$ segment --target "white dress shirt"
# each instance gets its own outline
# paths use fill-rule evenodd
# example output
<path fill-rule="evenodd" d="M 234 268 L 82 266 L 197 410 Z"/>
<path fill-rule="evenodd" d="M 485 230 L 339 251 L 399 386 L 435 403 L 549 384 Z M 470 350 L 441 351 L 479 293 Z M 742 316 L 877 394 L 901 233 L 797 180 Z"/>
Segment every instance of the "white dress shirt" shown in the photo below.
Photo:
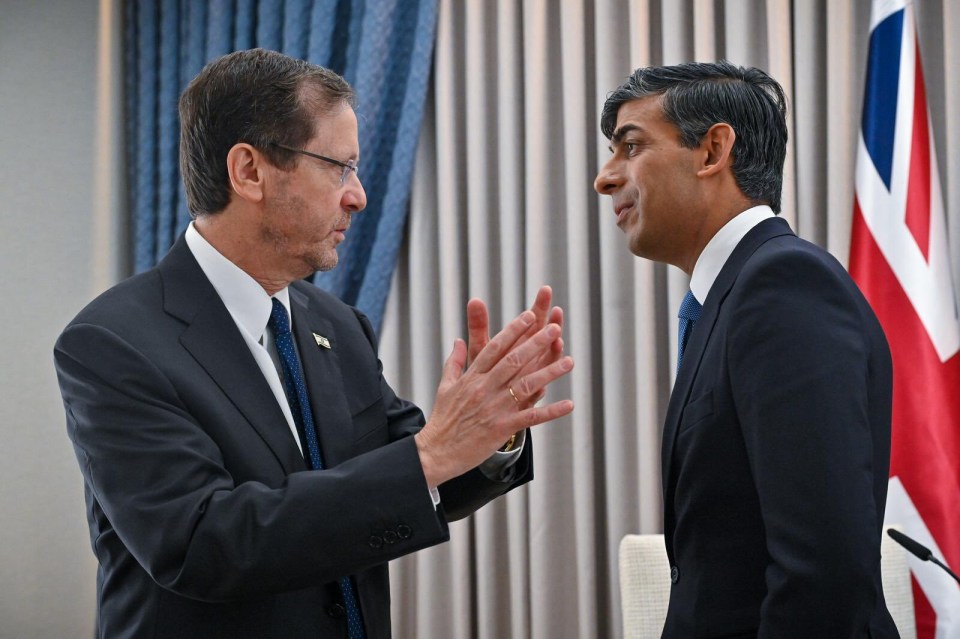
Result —
<path fill-rule="evenodd" d="M 303 447 L 280 376 L 280 360 L 268 323 L 272 310 L 272 299 L 256 280 L 216 250 L 195 228 L 192 221 L 186 230 L 185 239 L 189 249 L 228 310 L 282 410 L 294 439 L 303 454 Z M 525 441 L 525 431 L 520 431 L 514 450 L 505 453 L 497 452 L 480 465 L 480 470 L 488 477 L 495 480 L 508 480 L 511 474 L 510 469 L 520 457 Z M 286 287 L 271 296 L 281 302 L 291 318 L 289 292 Z M 439 503 L 439 494 L 434 486 L 429 488 L 435 505 Z"/>
<path fill-rule="evenodd" d="M 200 235 L 191 221 L 185 235 L 186 243 L 206 276 L 217 292 L 234 321 L 277 400 L 295 440 L 302 453 L 303 448 L 277 366 L 279 357 L 273 344 L 273 337 L 267 326 L 272 310 L 272 299 L 257 281 L 221 254 Z M 289 291 L 285 287 L 274 295 L 290 314 Z M 273 356 L 269 349 L 273 348 Z"/>
<path fill-rule="evenodd" d="M 711 289 L 722 268 L 738 244 L 749 231 L 762 221 L 775 216 L 771 208 L 766 205 L 759 205 L 741 212 L 726 223 L 707 244 L 696 262 L 691 276 L 690 289 L 694 296 L 700 304 L 704 304 Z"/>

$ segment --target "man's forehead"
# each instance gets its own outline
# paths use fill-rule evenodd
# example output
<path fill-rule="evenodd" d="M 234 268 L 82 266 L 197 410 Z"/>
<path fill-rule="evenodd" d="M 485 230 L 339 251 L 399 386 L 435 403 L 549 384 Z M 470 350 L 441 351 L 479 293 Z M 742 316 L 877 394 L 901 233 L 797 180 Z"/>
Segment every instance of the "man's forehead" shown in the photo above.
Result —
<path fill-rule="evenodd" d="M 634 124 L 653 121 L 664 121 L 662 103 L 662 96 L 658 95 L 653 95 L 635 99 L 624 102 L 618 110 L 616 126 L 618 129 L 625 124 L 635 123 Z"/>
<path fill-rule="evenodd" d="M 622 104 L 618 109 L 614 129 L 610 139 L 614 145 L 619 144 L 625 136 L 629 133 L 643 128 L 643 119 L 637 117 L 637 108 L 636 103 L 641 100 L 632 100 Z"/>
<path fill-rule="evenodd" d="M 649 132 L 655 129 L 661 129 L 665 126 L 670 127 L 675 133 L 679 134 L 675 126 L 666 119 L 663 109 L 661 95 L 653 95 L 628 101 L 622 104 L 618 110 L 616 123 L 611 140 L 615 145 L 621 142 L 626 135 L 632 132 Z"/>
<path fill-rule="evenodd" d="M 332 110 L 321 111 L 314 115 L 314 133 L 313 140 L 320 144 L 341 147 L 358 145 L 358 123 L 356 115 L 353 109 L 350 105 L 345 104 L 341 107 L 336 107 Z"/>

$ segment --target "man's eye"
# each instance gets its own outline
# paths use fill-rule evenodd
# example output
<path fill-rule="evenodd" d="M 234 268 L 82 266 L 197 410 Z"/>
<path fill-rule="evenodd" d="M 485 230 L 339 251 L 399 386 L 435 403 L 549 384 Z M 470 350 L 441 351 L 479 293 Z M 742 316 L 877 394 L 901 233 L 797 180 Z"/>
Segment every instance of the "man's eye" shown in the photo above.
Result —
<path fill-rule="evenodd" d="M 639 145 L 636 143 L 628 142 L 624 144 L 624 148 L 627 155 L 630 156 L 634 155 L 639 149 Z"/>

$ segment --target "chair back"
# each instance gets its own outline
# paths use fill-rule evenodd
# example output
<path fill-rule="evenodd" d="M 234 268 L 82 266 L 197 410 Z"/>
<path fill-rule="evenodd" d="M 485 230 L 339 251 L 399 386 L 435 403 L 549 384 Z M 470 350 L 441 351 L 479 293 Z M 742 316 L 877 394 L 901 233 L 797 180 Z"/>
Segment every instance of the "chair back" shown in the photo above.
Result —
<path fill-rule="evenodd" d="M 625 639 L 660 639 L 665 622 L 671 585 L 669 564 L 662 534 L 648 534 L 642 535 L 628 534 L 622 539 L 619 550 L 619 560 L 621 603 Z"/>
<path fill-rule="evenodd" d="M 884 525 L 881 544 L 881 575 L 884 594 L 887 606 L 894 620 L 902 639 L 916 639 L 917 637 L 911 576 L 908 561 L 908 554 L 906 550 L 892 539 L 885 531 L 890 527 L 901 529 L 898 525 L 890 526 Z"/>

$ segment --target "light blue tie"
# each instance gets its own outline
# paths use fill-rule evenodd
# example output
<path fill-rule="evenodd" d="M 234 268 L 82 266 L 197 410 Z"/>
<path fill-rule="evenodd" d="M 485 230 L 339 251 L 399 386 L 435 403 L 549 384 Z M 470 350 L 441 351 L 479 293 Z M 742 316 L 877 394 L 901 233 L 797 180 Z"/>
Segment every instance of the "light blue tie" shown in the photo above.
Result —
<path fill-rule="evenodd" d="M 268 326 L 272 330 L 282 365 L 287 398 L 295 421 L 306 441 L 308 462 L 311 469 L 322 470 L 323 466 L 315 425 L 310 404 L 297 353 L 295 349 L 287 311 L 280 301 L 273 297 L 272 310 Z M 361 615 L 350 577 L 344 576 L 339 582 L 347 617 L 349 639 L 365 639 L 365 634 Z"/>
<path fill-rule="evenodd" d="M 683 299 L 679 309 L 678 315 L 679 319 L 678 344 L 677 371 L 679 372 L 682 360 L 686 346 L 693 329 L 695 322 L 700 319 L 702 311 L 702 307 L 691 291 L 688 291 Z"/>

